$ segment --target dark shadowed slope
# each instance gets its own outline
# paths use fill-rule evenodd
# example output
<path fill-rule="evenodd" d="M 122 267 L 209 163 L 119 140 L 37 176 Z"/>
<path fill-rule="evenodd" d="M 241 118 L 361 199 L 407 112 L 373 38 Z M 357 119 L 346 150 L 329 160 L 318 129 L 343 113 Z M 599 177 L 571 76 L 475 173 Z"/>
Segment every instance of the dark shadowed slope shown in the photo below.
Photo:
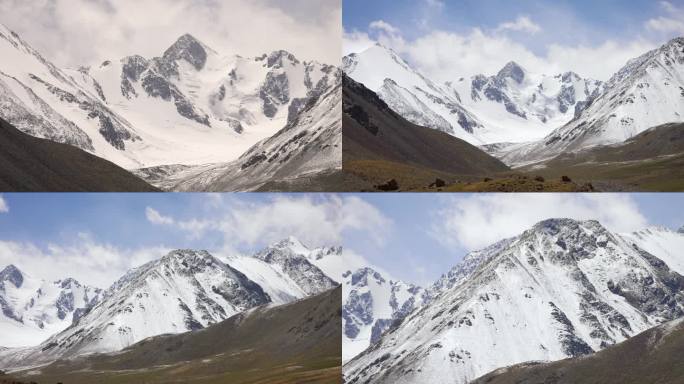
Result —
<path fill-rule="evenodd" d="M 372 173 L 381 167 L 388 178 L 399 176 L 393 174 L 393 167 L 396 173 L 416 172 L 408 169 L 418 169 L 424 172 L 431 172 L 437 176 L 442 174 L 479 176 L 508 171 L 508 167 L 500 161 L 474 146 L 462 140 L 442 132 L 412 124 L 394 112 L 373 92 L 344 75 L 343 82 L 343 166 L 345 171 L 357 173 L 362 177 L 373 178 Z"/>
<path fill-rule="evenodd" d="M 665 384 L 677 384 L 684 383 L 684 328 L 684 321 L 679 319 L 646 331 L 624 342 L 587 357 L 563 360 L 546 364 L 523 364 L 497 370 L 474 381 L 473 384 L 610 384 L 652 383 Z"/>
<path fill-rule="evenodd" d="M 131 191 L 156 191 L 156 189 L 134 175 L 110 162 L 90 154 L 76 147 L 30 136 L 18 130 L 0 118 L 0 191 L 8 192 L 19 191 L 53 192 L 70 191 L 110 192 Z"/>
<path fill-rule="evenodd" d="M 222 322 L 199 331 L 173 335 L 162 335 L 144 340 L 118 353 L 86 357 L 74 360 L 56 362 L 25 377 L 40 384 L 61 382 L 74 384 L 83 383 L 284 383 L 341 383 L 341 287 L 313 297 L 289 304 L 271 308 L 265 306 L 236 315 Z"/>

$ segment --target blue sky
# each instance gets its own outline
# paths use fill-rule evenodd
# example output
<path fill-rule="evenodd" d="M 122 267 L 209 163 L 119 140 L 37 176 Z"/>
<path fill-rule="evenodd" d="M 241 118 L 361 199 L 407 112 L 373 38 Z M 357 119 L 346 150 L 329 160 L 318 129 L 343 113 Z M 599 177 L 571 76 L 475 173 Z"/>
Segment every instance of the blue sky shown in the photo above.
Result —
<path fill-rule="evenodd" d="M 17 264 L 30 273 L 49 278 L 72 276 L 95 285 L 106 286 L 128 269 L 160 256 L 174 248 L 205 248 L 219 256 L 241 253 L 248 254 L 292 234 L 311 247 L 339 245 L 396 278 L 420 284 L 429 284 L 457 263 L 468 251 L 479 249 L 503 238 L 517 235 L 537 222 L 550 217 L 570 217 L 580 219 L 598 219 L 610 229 L 620 232 L 634 231 L 652 225 L 663 225 L 676 229 L 684 224 L 684 194 L 337 194 L 52 194 L 5 194 L 0 196 L 0 266 L 11 263 Z"/>
<path fill-rule="evenodd" d="M 655 1 L 651 0 L 597 0 L 526 0 L 514 1 L 492 0 L 343 0 L 343 24 L 346 35 L 344 54 L 357 49 L 359 41 L 365 38 L 388 45 L 421 69 L 434 77 L 444 77 L 439 68 L 446 66 L 464 75 L 472 75 L 473 68 L 483 68 L 485 72 L 492 72 L 507 60 L 515 60 L 536 71 L 550 67 L 555 71 L 565 66 L 582 74 L 604 80 L 630 58 L 667 41 L 672 37 L 684 35 L 684 0 Z M 459 64 L 457 59 L 474 60 L 478 57 L 465 58 L 458 45 L 474 40 L 475 49 L 499 51 L 500 57 L 492 52 L 480 55 L 480 62 L 467 65 Z M 443 63 L 424 62 L 426 46 L 441 53 Z M 437 31 L 460 37 L 465 41 L 425 39 L 433 36 Z M 380 20 L 393 27 L 390 33 L 388 28 L 372 28 L 371 24 Z M 450 63 L 444 57 L 450 51 L 457 52 Z M 473 30 L 481 32 L 484 36 L 474 36 Z M 608 66 L 610 70 L 601 70 L 600 66 Z M 497 66 L 486 65 L 493 61 Z M 527 23 L 519 23 L 522 17 Z"/>
<path fill-rule="evenodd" d="M 598 195 L 576 194 L 462 194 L 443 195 L 429 194 L 400 194 L 364 195 L 363 199 L 375 207 L 393 223 L 383 243 L 379 245 L 358 233 L 353 233 L 345 237 L 344 246 L 364 256 L 370 263 L 381 268 L 397 278 L 420 284 L 428 284 L 455 265 L 470 250 L 476 250 L 503 238 L 517 235 L 538 221 L 551 217 L 568 217 L 580 219 L 597 219 L 613 231 L 629 232 L 653 225 L 662 225 L 675 229 L 684 225 L 684 194 L 641 194 L 604 194 Z"/>

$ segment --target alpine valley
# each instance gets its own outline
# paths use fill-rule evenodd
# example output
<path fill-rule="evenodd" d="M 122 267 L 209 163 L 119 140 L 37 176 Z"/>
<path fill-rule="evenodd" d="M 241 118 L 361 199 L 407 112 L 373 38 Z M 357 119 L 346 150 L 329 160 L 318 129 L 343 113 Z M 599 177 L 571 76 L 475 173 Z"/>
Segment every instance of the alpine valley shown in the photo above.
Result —
<path fill-rule="evenodd" d="M 93 356 L 103 360 L 161 341 L 159 337 L 173 338 L 177 335 L 184 345 L 214 343 L 215 347 L 202 347 L 203 353 L 213 349 L 223 362 L 244 368 L 244 372 L 257 369 L 268 360 L 257 359 L 270 353 L 268 343 L 251 344 L 259 327 L 268 326 L 274 336 L 287 323 L 280 345 L 286 349 L 298 350 L 301 354 L 287 356 L 287 365 L 280 366 L 290 375 L 318 375 L 324 372 L 328 382 L 339 382 L 341 359 L 339 350 L 328 348 L 310 349 L 300 344 L 308 337 L 329 338 L 330 346 L 341 343 L 340 329 L 339 293 L 334 293 L 340 279 L 338 268 L 342 247 L 333 247 L 310 249 L 293 237 L 271 245 L 251 256 L 232 256 L 220 259 L 206 251 L 192 250 L 174 250 L 161 258 L 132 269 L 105 290 L 85 286 L 70 278 L 49 283 L 32 277 L 15 266 L 8 266 L 0 274 L 0 293 L 2 338 L 3 346 L 0 350 L 0 368 L 15 377 L 32 376 L 45 372 L 51 372 L 64 361 L 86 361 Z M 240 342 L 244 351 L 233 345 L 224 345 L 209 335 L 227 333 Z M 189 348 L 183 353 L 178 351 L 173 361 L 181 364 L 198 350 Z M 209 371 L 199 369 L 196 375 L 225 374 L 213 368 Z M 74 372 L 60 370 L 54 378 L 67 377 Z M 295 327 L 299 329 L 297 337 L 287 336 Z M 142 370 L 149 372 L 154 364 L 150 363 Z M 309 327 L 309 321 L 316 321 L 316 328 Z M 241 354 L 248 350 L 253 351 L 242 359 Z M 252 327 L 245 326 L 252 321 L 259 325 Z M 187 376 L 187 383 L 196 378 Z M 201 361 L 214 358 L 204 356 Z M 323 304 L 329 301 L 338 305 Z"/>
<path fill-rule="evenodd" d="M 584 190 L 644 190 L 667 191 L 684 189 L 683 179 L 684 148 L 681 124 L 684 120 L 684 38 L 680 37 L 629 61 L 606 82 L 583 77 L 571 71 L 551 74 L 533 73 L 511 60 L 494 75 L 479 74 L 467 79 L 456 73 L 446 82 L 435 81 L 419 71 L 395 52 L 379 44 L 344 57 L 342 68 L 346 75 L 375 94 L 393 111 L 412 124 L 437 130 L 468 142 L 505 163 L 511 169 L 490 173 L 444 172 L 444 167 L 426 166 L 413 161 L 416 155 L 407 156 L 403 165 L 393 167 L 365 164 L 367 170 L 351 164 L 357 176 L 368 180 L 369 185 L 390 179 L 407 179 L 406 173 L 425 174 L 432 180 L 443 179 L 443 191 L 517 191 L 573 190 L 572 180 Z M 427 188 L 423 180 L 413 184 L 409 178 L 404 184 L 403 190 Z M 365 154 L 350 147 L 349 157 L 357 160 Z M 567 184 L 565 188 L 545 182 L 562 179 Z M 414 152 L 431 151 L 416 144 Z M 461 145 L 454 144 L 453 152 L 458 152 Z M 382 121 L 372 123 L 382 130 Z M 343 134 L 347 138 L 346 125 Z"/>
<path fill-rule="evenodd" d="M 317 176 L 333 174 L 341 168 L 340 72 L 337 67 L 312 61 L 302 61 L 286 51 L 278 50 L 255 57 L 219 53 L 189 34 L 181 36 L 157 57 L 113 57 L 100 63 L 74 68 L 59 68 L 16 34 L 0 24 L 0 119 L 31 136 L 69 145 L 114 163 L 157 187 L 168 189 L 233 191 L 258 189 L 268 183 L 287 190 L 289 184 L 303 178 L 315 189 Z M 143 190 L 129 181 L 130 190 Z"/>
<path fill-rule="evenodd" d="M 343 286 L 343 370 L 345 383 L 442 383 L 501 382 L 532 383 L 599 382 L 591 372 L 592 367 L 604 366 L 615 375 L 621 375 L 615 364 L 621 352 L 627 351 L 634 360 L 632 382 L 651 382 L 652 378 L 661 377 L 668 383 L 682 382 L 681 364 L 671 370 L 667 360 L 667 352 L 659 352 L 659 345 L 675 348 L 681 321 L 684 316 L 684 228 L 676 231 L 663 227 L 652 227 L 633 233 L 614 233 L 594 220 L 546 219 L 514 237 L 501 240 L 484 249 L 467 254 L 462 261 L 430 286 L 422 288 L 391 279 L 371 267 L 345 272 Z M 643 351 L 658 359 L 646 362 L 638 359 L 634 351 Z"/>

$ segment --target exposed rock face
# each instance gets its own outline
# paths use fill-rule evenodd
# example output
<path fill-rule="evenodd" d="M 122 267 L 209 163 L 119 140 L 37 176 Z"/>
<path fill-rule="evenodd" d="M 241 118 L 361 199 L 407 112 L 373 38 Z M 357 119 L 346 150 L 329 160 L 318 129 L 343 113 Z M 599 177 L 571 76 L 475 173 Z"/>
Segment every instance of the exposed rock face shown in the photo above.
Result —
<path fill-rule="evenodd" d="M 567 219 L 544 220 L 515 238 L 502 241 L 467 257 L 462 264 L 432 286 L 436 296 L 432 301 L 409 314 L 400 325 L 387 331 L 376 344 L 345 365 L 345 380 L 350 383 L 360 383 L 438 381 L 445 377 L 454 378 L 457 383 L 466 383 L 494 369 L 525 361 L 540 360 L 555 360 L 586 355 L 623 341 L 662 322 L 681 317 L 684 309 L 683 277 L 660 259 L 637 245 L 630 238 L 612 233 L 595 221 L 578 221 Z"/>

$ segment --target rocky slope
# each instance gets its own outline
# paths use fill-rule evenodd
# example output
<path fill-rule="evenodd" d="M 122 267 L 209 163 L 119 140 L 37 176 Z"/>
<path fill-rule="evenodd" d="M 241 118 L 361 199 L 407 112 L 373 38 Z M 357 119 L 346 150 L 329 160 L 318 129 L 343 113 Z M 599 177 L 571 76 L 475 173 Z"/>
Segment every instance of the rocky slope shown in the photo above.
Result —
<path fill-rule="evenodd" d="M 162 189 L 176 191 L 222 191 L 253 190 L 261 188 L 268 183 L 293 183 L 303 178 L 311 178 L 319 175 L 341 170 L 342 156 L 341 87 L 338 70 L 332 70 L 330 74 L 334 87 L 308 99 L 301 105 L 301 109 L 295 113 L 285 127 L 273 135 L 250 148 L 235 161 L 194 167 L 180 166 L 164 166 L 141 169 L 136 172 L 139 176 Z"/>
<path fill-rule="evenodd" d="M 78 320 L 81 315 L 101 300 L 102 292 L 99 288 L 90 287 L 70 278 L 49 282 L 30 276 L 13 265 L 8 265 L 0 273 L 0 332 L 3 336 L 0 343 L 4 347 L 14 347 L 34 345 L 40 343 L 52 334 L 62 331 Z"/>
<path fill-rule="evenodd" d="M 541 140 L 526 144 L 509 147 L 500 157 L 508 164 L 522 165 L 552 158 L 564 152 L 575 151 L 593 146 L 615 144 L 622 142 L 650 128 L 664 124 L 684 121 L 683 113 L 684 109 L 684 38 L 679 37 L 672 40 L 660 47 L 631 60 L 606 82 L 603 91 L 586 101 L 578 110 L 574 119 L 567 124 L 557 129 Z"/>
<path fill-rule="evenodd" d="M 205 251 L 177 250 L 160 259 L 131 270 L 104 292 L 101 301 L 87 310 L 67 329 L 54 335 L 37 346 L 0 351 L 0 368 L 40 365 L 59 359 L 86 354 L 117 351 L 148 337 L 166 333 L 176 333 L 199 330 L 259 305 L 280 305 L 332 289 L 338 284 L 308 260 L 322 253 L 334 258 L 336 252 L 324 252 L 335 248 L 309 250 L 293 237 L 270 246 L 251 257 L 244 256 L 228 257 L 227 264 Z"/>
<path fill-rule="evenodd" d="M 429 300 L 429 293 L 423 288 L 387 277 L 370 267 L 344 273 L 342 305 L 343 331 L 343 348 L 342 353 L 343 361 L 349 360 L 379 340 L 383 333 L 389 329 L 394 323 L 400 321 L 415 309 L 420 307 Z"/>
<path fill-rule="evenodd" d="M 16 34 L 1 26 L 0 31 L 0 54 L 6 58 L 0 65 L 0 116 L 24 132 L 30 135 L 76 146 L 128 169 L 174 164 L 195 165 L 232 162 L 256 144 L 272 136 L 294 121 L 308 105 L 336 86 L 336 67 L 311 61 L 301 61 L 288 52 L 280 50 L 254 58 L 220 54 L 191 35 L 183 35 L 158 57 L 129 56 L 75 69 L 60 69 L 32 48 Z M 326 152 L 328 162 L 335 162 L 334 151 Z"/>
<path fill-rule="evenodd" d="M 36 382 L 101 383 L 142 382 L 154 381 L 161 382 L 180 381 L 187 383 L 229 382 L 234 383 L 339 383 L 341 375 L 340 349 L 341 345 L 339 308 L 342 290 L 338 287 L 309 298 L 276 307 L 261 306 L 237 315 L 199 331 L 173 335 L 162 335 L 144 340 L 116 354 L 97 355 L 55 362 L 49 366 L 13 374 Z"/>
<path fill-rule="evenodd" d="M 386 333 L 379 342 L 345 365 L 344 369 L 345 381 L 349 383 L 409 382 L 466 383 L 496 368 L 532 360 L 555 360 L 586 355 L 623 341 L 649 328 L 684 315 L 684 279 L 675 265 L 670 265 L 622 236 L 612 233 L 596 221 L 577 221 L 566 219 L 551 219 L 539 223 L 519 236 L 499 243 L 480 253 L 480 261 L 469 260 L 461 273 L 454 273 L 438 286 L 441 291 L 429 304 L 414 312 Z"/>
<path fill-rule="evenodd" d="M 507 63 L 497 74 L 490 76 L 478 75 L 468 79 L 463 77 L 441 84 L 420 73 L 393 51 L 380 45 L 376 45 L 362 52 L 349 55 L 343 59 L 343 69 L 347 75 L 376 93 L 392 109 L 407 120 L 415 124 L 443 131 L 477 145 L 501 142 L 522 142 L 543 137 L 553 129 L 568 122 L 573 118 L 576 108 L 580 109 L 588 100 L 600 93 L 603 86 L 600 81 L 585 79 L 572 72 L 554 75 L 547 75 L 530 73 L 514 62 Z"/>
<path fill-rule="evenodd" d="M 474 381 L 473 384 L 485 383 L 490 384 L 564 384 L 594 382 L 609 384 L 653 383 L 676 384 L 684 381 L 684 364 L 677 357 L 684 353 L 684 320 L 677 319 L 646 331 L 624 342 L 588 357 L 562 360 L 554 363 L 545 363 L 533 362 L 500 369 Z"/>

